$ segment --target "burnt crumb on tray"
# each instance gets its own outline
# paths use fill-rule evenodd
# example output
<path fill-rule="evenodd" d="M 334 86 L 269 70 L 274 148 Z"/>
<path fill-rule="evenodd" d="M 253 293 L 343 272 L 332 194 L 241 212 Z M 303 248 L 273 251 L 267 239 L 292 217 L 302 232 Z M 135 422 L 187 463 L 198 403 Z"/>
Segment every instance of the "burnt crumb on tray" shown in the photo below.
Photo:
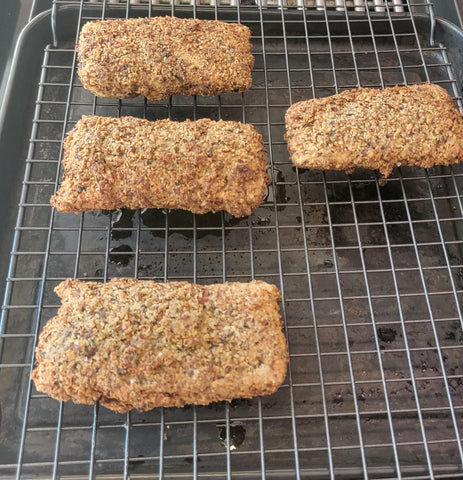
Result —
<path fill-rule="evenodd" d="M 98 401 L 111 410 L 125 412 L 132 409 L 147 410 L 160 406 L 204 405 L 213 402 L 271 394 L 279 388 L 285 378 L 288 359 L 288 349 L 283 332 L 278 303 L 280 292 L 276 287 L 261 281 L 225 283 L 204 286 L 183 282 L 158 283 L 154 281 L 118 278 L 106 283 L 89 282 L 67 279 L 54 289 L 61 299 L 62 304 L 56 316 L 47 322 L 41 334 L 36 351 L 36 364 L 32 377 L 37 389 L 59 400 L 71 400 L 77 403 L 92 404 Z"/>
<path fill-rule="evenodd" d="M 422 84 L 413 86 L 387 88 L 383 90 L 363 88 L 345 91 L 333 96 L 299 102 L 291 106 L 286 113 L 286 138 L 292 161 L 298 168 L 345 170 L 348 174 L 357 168 L 377 169 L 385 177 L 389 176 L 394 167 L 404 165 L 427 167 L 438 165 L 449 165 L 463 160 L 463 119 L 446 90 L 435 84 Z"/>
<path fill-rule="evenodd" d="M 183 209 L 199 214 L 224 210 L 237 218 L 248 215 L 261 204 L 270 179 L 267 173 L 267 164 L 262 137 L 252 125 L 231 121 L 214 121 L 207 119 L 192 121 L 176 122 L 168 120 L 150 121 L 132 117 L 113 118 L 94 116 L 84 116 L 69 133 L 64 142 L 64 174 L 62 183 L 57 193 L 50 198 L 51 206 L 64 213 L 100 210 L 150 208 Z"/>
<path fill-rule="evenodd" d="M 175 94 L 211 96 L 229 92 L 242 92 L 251 87 L 254 62 L 250 40 L 251 32 L 246 26 L 213 20 L 183 19 L 172 17 L 153 17 L 109 20 L 90 22 L 82 27 L 77 47 L 78 57 L 78 74 L 84 88 L 101 97 L 129 98 L 143 95 L 154 102 Z"/>

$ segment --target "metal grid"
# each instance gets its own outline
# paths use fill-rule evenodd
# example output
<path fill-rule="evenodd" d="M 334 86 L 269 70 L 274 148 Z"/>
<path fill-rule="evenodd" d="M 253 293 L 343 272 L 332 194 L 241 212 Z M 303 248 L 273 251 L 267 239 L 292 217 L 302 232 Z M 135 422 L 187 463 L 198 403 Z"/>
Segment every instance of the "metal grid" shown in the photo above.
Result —
<path fill-rule="evenodd" d="M 255 0 L 241 0 L 240 4 L 256 5 L 258 4 L 263 7 L 280 5 L 287 6 L 303 6 L 323 11 L 327 8 L 342 11 L 346 9 L 351 9 L 355 11 L 363 11 L 367 8 L 373 11 L 380 12 L 388 11 L 398 13 L 403 13 L 409 5 L 414 6 L 429 6 L 431 2 L 428 0 L 420 0 L 408 2 L 405 0 L 263 0 L 259 2 Z M 172 4 L 172 0 L 86 0 L 87 3 L 126 4 L 133 6 L 139 5 L 143 6 L 147 4 L 151 5 Z M 226 5 L 237 6 L 237 0 L 174 0 L 174 5 L 181 5 L 185 4 L 192 5 Z M 68 4 L 80 5 L 80 0 L 53 0 L 57 4 Z"/>
<path fill-rule="evenodd" d="M 9 440 L 0 465 L 0 476 L 59 478 L 182 478 L 456 478 L 463 462 L 461 438 L 463 415 L 462 348 L 463 239 L 462 166 L 422 169 L 402 167 L 384 184 L 374 172 L 358 171 L 349 176 L 342 173 L 296 170 L 289 160 L 284 139 L 283 113 L 291 103 L 306 98 L 324 96 L 357 86 L 383 86 L 431 81 L 446 87 L 462 107 L 445 46 L 430 44 L 430 18 L 407 14 L 397 16 L 388 2 L 383 13 L 305 9 L 267 10 L 261 7 L 160 7 L 150 3 L 141 13 L 152 15 L 168 13 L 241 22 L 251 27 L 256 60 L 252 89 L 242 95 L 233 94 L 210 98 L 177 96 L 165 101 L 97 99 L 83 89 L 76 76 L 74 43 L 81 25 L 90 20 L 140 13 L 140 6 L 115 9 L 107 1 L 98 6 L 81 0 L 70 39 L 45 50 L 1 323 L 2 356 L 0 386 L 3 396 L 2 433 Z M 203 283 L 259 278 L 278 285 L 282 292 L 281 312 L 290 349 L 290 363 L 286 382 L 276 394 L 268 397 L 180 409 L 158 409 L 145 413 L 116 414 L 103 408 L 60 403 L 36 392 L 29 380 L 37 334 L 59 305 L 52 288 L 67 276 L 97 280 L 121 276 L 165 280 L 183 279 Z M 264 137 L 272 178 L 265 203 L 246 219 L 234 219 L 227 214 L 195 215 L 181 211 L 90 212 L 77 216 L 52 211 L 48 201 L 60 181 L 61 140 L 83 113 L 103 115 L 133 115 L 151 119 L 220 118 L 252 122 Z"/>

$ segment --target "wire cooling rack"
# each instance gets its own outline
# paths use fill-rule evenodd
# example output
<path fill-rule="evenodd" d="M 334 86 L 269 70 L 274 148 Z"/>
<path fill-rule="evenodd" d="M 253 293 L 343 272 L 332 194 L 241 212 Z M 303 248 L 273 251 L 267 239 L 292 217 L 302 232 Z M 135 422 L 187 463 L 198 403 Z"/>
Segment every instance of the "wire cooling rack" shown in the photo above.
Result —
<path fill-rule="evenodd" d="M 401 2 L 404 12 L 396 11 L 397 2 L 383 2 L 383 12 L 371 5 L 359 12 L 354 7 L 337 10 L 317 1 L 305 8 L 264 9 L 261 5 L 228 7 L 132 5 L 126 1 L 122 7 L 107 3 L 55 1 L 58 26 L 63 15 L 60 9 L 66 3 L 74 25 L 55 46 L 45 46 L 38 94 L 1 321 L 2 439 L 1 478 L 156 478 L 246 479 L 385 478 L 455 478 L 462 474 L 463 366 L 462 294 L 463 170 L 460 165 L 427 169 L 400 167 L 385 183 L 371 170 L 349 174 L 295 169 L 289 160 L 284 139 L 284 114 L 289 105 L 301 99 L 324 96 L 361 85 L 379 87 L 433 81 L 448 89 L 461 109 L 462 103 L 445 46 L 431 43 L 432 8 L 429 2 Z M 144 413 L 115 414 L 103 408 L 56 402 L 37 392 L 29 380 L 37 334 L 59 306 L 53 288 L 66 276 L 101 281 L 120 276 L 166 280 L 184 279 L 201 283 L 261 279 L 276 284 L 282 291 L 281 312 L 290 349 L 290 363 L 285 383 L 274 396 L 180 409 L 158 409 Z M 272 179 L 265 202 L 248 218 L 236 219 L 226 214 L 193 215 L 187 212 L 151 210 L 62 214 L 51 209 L 48 199 L 60 183 L 61 140 L 82 114 L 133 115 L 150 119 L 223 118 L 253 123 L 264 137 Z M 251 91 L 211 98 L 178 96 L 159 102 L 134 99 L 120 101 L 96 98 L 82 88 L 76 75 L 75 41 L 82 24 L 94 19 L 159 14 L 238 21 L 251 27 L 256 60 Z"/>

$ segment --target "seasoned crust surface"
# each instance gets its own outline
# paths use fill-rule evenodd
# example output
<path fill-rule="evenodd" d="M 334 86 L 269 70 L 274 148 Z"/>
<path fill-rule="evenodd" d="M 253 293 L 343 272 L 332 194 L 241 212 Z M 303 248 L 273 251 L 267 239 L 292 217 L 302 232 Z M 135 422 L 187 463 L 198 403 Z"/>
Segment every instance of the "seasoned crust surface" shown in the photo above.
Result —
<path fill-rule="evenodd" d="M 382 90 L 362 88 L 346 91 L 334 96 L 299 102 L 291 106 L 286 113 L 286 138 L 291 159 L 296 166 L 304 168 L 345 170 L 350 172 L 357 168 L 377 169 L 386 178 L 395 166 L 410 165 L 429 167 L 436 165 L 447 165 L 463 160 L 463 119 L 449 95 L 442 87 L 432 84 L 423 84 L 404 87 L 393 87 Z"/>
<path fill-rule="evenodd" d="M 84 116 L 64 140 L 65 155 L 63 159 L 64 173 L 62 184 L 57 193 L 51 197 L 51 205 L 63 212 L 79 212 L 96 209 L 141 208 L 156 208 L 185 209 L 197 214 L 225 210 L 238 218 L 248 215 L 261 204 L 269 181 L 266 158 L 261 136 L 252 125 L 231 121 L 214 121 L 203 119 L 195 121 L 175 122 L 168 120 L 151 121 L 130 117 L 115 118 L 92 116 Z"/>
<path fill-rule="evenodd" d="M 251 87 L 252 81 L 251 73 L 254 63 L 250 40 L 251 32 L 246 26 L 211 20 L 183 19 L 172 17 L 153 17 L 96 21 L 85 24 L 81 31 L 77 47 L 78 55 L 78 74 L 83 86 L 97 96 L 106 97 L 127 98 L 142 95 L 154 101 L 176 94 L 211 96 L 229 92 L 242 92 Z"/>
<path fill-rule="evenodd" d="M 285 378 L 288 358 L 288 349 L 281 327 L 278 303 L 280 296 L 277 288 L 262 281 L 246 283 L 231 283 L 202 286 L 185 282 L 162 283 L 122 278 L 105 283 L 87 282 L 67 279 L 54 289 L 63 301 L 58 314 L 48 322 L 41 333 L 36 351 L 36 367 L 31 375 L 37 389 L 60 401 L 72 400 L 76 403 L 92 404 L 99 400 L 101 404 L 114 411 L 123 412 L 133 409 L 147 410 L 160 406 L 182 406 L 186 404 L 208 404 L 212 402 L 270 394 L 277 390 Z"/>

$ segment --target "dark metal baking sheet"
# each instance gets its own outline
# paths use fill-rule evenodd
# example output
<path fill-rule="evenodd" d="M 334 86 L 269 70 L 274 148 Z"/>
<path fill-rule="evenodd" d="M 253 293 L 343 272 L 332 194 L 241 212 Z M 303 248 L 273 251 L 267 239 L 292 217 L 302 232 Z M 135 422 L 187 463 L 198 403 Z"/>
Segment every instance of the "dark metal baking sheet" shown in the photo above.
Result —
<path fill-rule="evenodd" d="M 98 100 L 81 87 L 75 74 L 74 46 L 78 27 L 91 18 L 147 14 L 146 6 L 119 10 L 108 3 L 104 9 L 82 3 L 86 8 L 60 8 L 57 19 L 58 46 L 50 45 L 49 12 L 37 19 L 24 34 L 18 50 L 2 121 L 1 159 L 9 159 L 10 177 L 6 181 L 16 189 L 24 179 L 2 314 L 0 380 L 1 401 L 0 476 L 59 478 L 348 478 L 446 478 L 461 472 L 461 423 L 463 419 L 461 302 L 463 290 L 462 211 L 463 166 L 420 169 L 402 167 L 384 184 L 373 171 L 358 171 L 351 175 L 296 170 L 289 161 L 284 140 L 283 114 L 288 106 L 299 99 L 332 94 L 346 88 L 435 81 L 446 87 L 461 107 L 461 63 L 457 55 L 463 41 L 460 31 L 442 21 L 436 27 L 436 44 L 430 44 L 430 18 L 425 15 L 403 16 L 289 9 L 174 7 L 175 15 L 241 21 L 252 29 L 256 64 L 253 88 L 242 96 L 234 94 L 211 98 L 176 97 L 162 102 Z M 36 334 L 58 306 L 53 287 L 66 276 L 103 280 L 119 275 L 162 280 L 182 278 L 203 283 L 259 278 L 276 284 L 283 290 L 282 312 L 291 355 L 288 378 L 280 391 L 270 397 L 180 409 L 157 409 L 151 412 L 117 415 L 102 408 L 59 403 L 37 393 L 28 381 Z M 263 205 L 249 218 L 235 219 L 226 214 L 197 216 L 180 211 L 91 212 L 78 216 L 55 213 L 47 203 L 59 180 L 62 137 L 84 113 L 182 119 L 204 117 L 243 120 L 254 124 L 264 136 L 273 181 Z M 13 230 L 2 230 L 2 245 L 11 245 Z M 172 14 L 172 8 L 153 7 L 151 13 Z"/>

